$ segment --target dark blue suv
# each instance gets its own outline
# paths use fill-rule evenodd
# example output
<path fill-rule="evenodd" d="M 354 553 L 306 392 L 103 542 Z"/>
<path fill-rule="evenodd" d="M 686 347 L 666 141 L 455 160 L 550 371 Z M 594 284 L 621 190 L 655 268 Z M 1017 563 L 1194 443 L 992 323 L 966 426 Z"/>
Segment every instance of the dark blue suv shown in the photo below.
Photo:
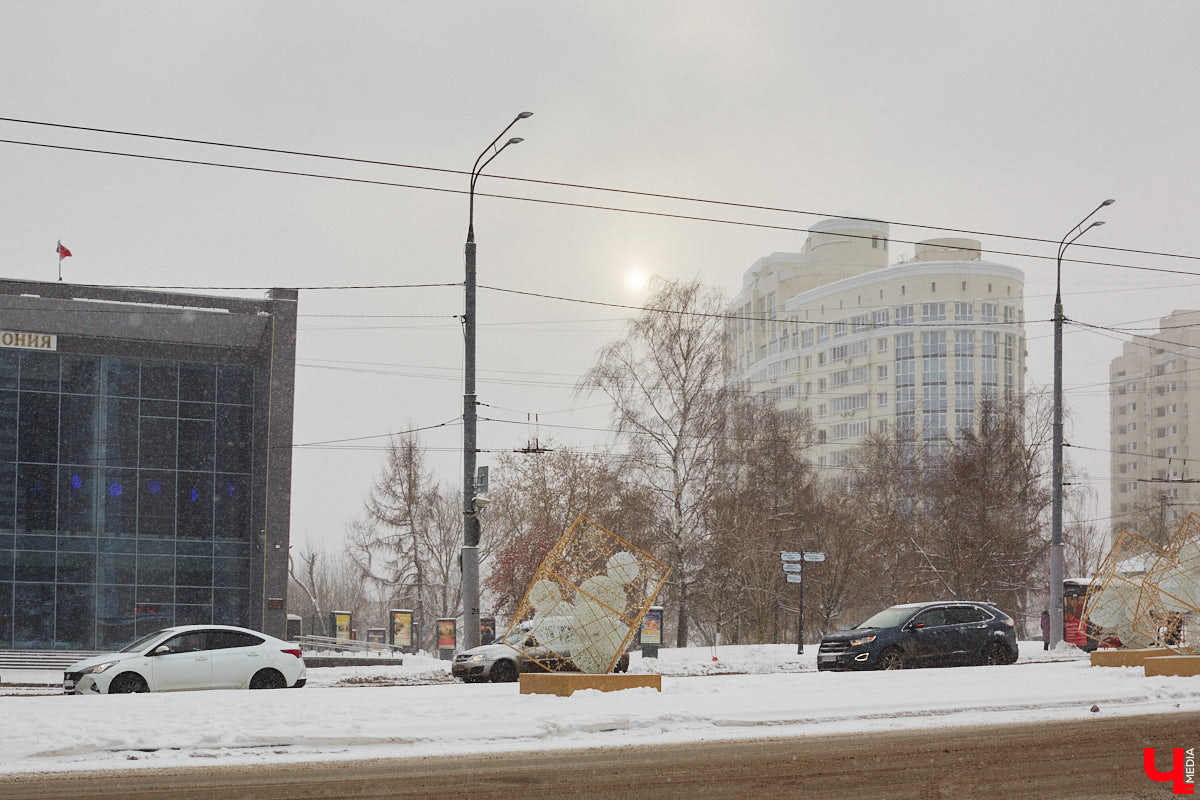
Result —
<path fill-rule="evenodd" d="M 941 601 L 896 605 L 881 611 L 850 630 L 835 632 L 823 637 L 819 650 L 817 664 L 819 670 L 892 669 L 970 664 L 1011 664 L 1017 660 L 1018 652 L 1014 620 L 989 602 Z"/>

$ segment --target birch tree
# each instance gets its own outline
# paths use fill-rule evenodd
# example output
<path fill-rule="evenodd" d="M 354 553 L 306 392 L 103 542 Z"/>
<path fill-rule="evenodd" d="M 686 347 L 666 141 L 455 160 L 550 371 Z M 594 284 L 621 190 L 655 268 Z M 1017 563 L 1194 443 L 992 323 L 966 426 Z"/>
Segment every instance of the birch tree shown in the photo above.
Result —
<path fill-rule="evenodd" d="M 613 404 L 612 419 L 618 435 L 628 445 L 628 468 L 655 494 L 657 510 L 653 532 L 657 554 L 672 568 L 667 588 L 669 613 L 676 615 L 676 645 L 685 646 L 688 642 L 692 597 L 704 543 L 703 507 L 709 488 L 721 420 L 719 412 L 724 380 L 723 300 L 719 292 L 693 282 L 663 282 L 647 303 L 648 309 L 630 323 L 625 338 L 603 347 L 594 366 L 584 376 L 580 389 L 604 393 Z"/>

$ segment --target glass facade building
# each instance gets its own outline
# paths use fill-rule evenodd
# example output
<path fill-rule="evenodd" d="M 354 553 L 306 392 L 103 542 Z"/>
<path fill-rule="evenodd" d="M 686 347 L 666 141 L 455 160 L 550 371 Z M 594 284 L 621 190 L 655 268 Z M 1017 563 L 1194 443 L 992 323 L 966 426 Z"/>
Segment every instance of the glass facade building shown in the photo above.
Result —
<path fill-rule="evenodd" d="M 280 315 L 279 300 L 258 301 L 171 296 L 93 289 L 101 298 L 78 298 L 80 288 L 42 283 L 50 297 L 31 296 L 26 282 L 0 282 L 19 285 L 21 296 L 0 296 L 0 649 L 105 650 L 171 624 L 228 623 L 282 634 L 290 473 L 291 374 L 294 367 L 294 292 Z M 271 423 L 286 422 L 287 458 L 272 458 Z M 98 320 L 96 300 L 115 300 L 138 307 L 109 309 L 114 318 Z M 155 313 L 152 327 L 130 318 Z M 69 300 L 53 296 L 75 288 Z"/>

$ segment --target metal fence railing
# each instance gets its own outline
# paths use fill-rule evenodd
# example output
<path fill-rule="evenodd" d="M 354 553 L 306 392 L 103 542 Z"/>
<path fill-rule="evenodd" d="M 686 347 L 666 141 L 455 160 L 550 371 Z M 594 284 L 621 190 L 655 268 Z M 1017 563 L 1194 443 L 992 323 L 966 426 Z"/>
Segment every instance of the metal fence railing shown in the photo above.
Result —
<path fill-rule="evenodd" d="M 305 635 L 292 640 L 298 643 L 305 654 L 320 655 L 328 653 L 333 654 L 344 654 L 349 653 L 369 655 L 380 657 L 400 657 L 404 652 L 404 647 L 383 643 L 374 643 L 361 640 L 349 640 L 323 636 Z"/>

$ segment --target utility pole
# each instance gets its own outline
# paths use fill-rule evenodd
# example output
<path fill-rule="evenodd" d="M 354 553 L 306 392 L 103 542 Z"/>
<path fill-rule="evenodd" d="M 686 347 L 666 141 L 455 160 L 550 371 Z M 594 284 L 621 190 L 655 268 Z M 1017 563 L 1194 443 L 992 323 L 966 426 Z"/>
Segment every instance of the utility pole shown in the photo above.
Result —
<path fill-rule="evenodd" d="M 470 175 L 469 208 L 469 222 L 465 253 L 464 310 L 463 322 L 464 335 L 463 462 L 463 511 L 464 515 L 463 544 L 460 555 L 462 576 L 463 620 L 462 650 L 478 646 L 480 638 L 479 621 L 480 617 L 478 555 L 480 528 L 476 498 L 477 413 L 476 382 L 476 246 L 473 227 L 473 208 L 476 182 L 485 167 L 506 148 L 524 140 L 512 137 L 497 149 L 496 144 L 515 123 L 530 116 L 533 112 L 522 112 L 478 155 Z"/>

